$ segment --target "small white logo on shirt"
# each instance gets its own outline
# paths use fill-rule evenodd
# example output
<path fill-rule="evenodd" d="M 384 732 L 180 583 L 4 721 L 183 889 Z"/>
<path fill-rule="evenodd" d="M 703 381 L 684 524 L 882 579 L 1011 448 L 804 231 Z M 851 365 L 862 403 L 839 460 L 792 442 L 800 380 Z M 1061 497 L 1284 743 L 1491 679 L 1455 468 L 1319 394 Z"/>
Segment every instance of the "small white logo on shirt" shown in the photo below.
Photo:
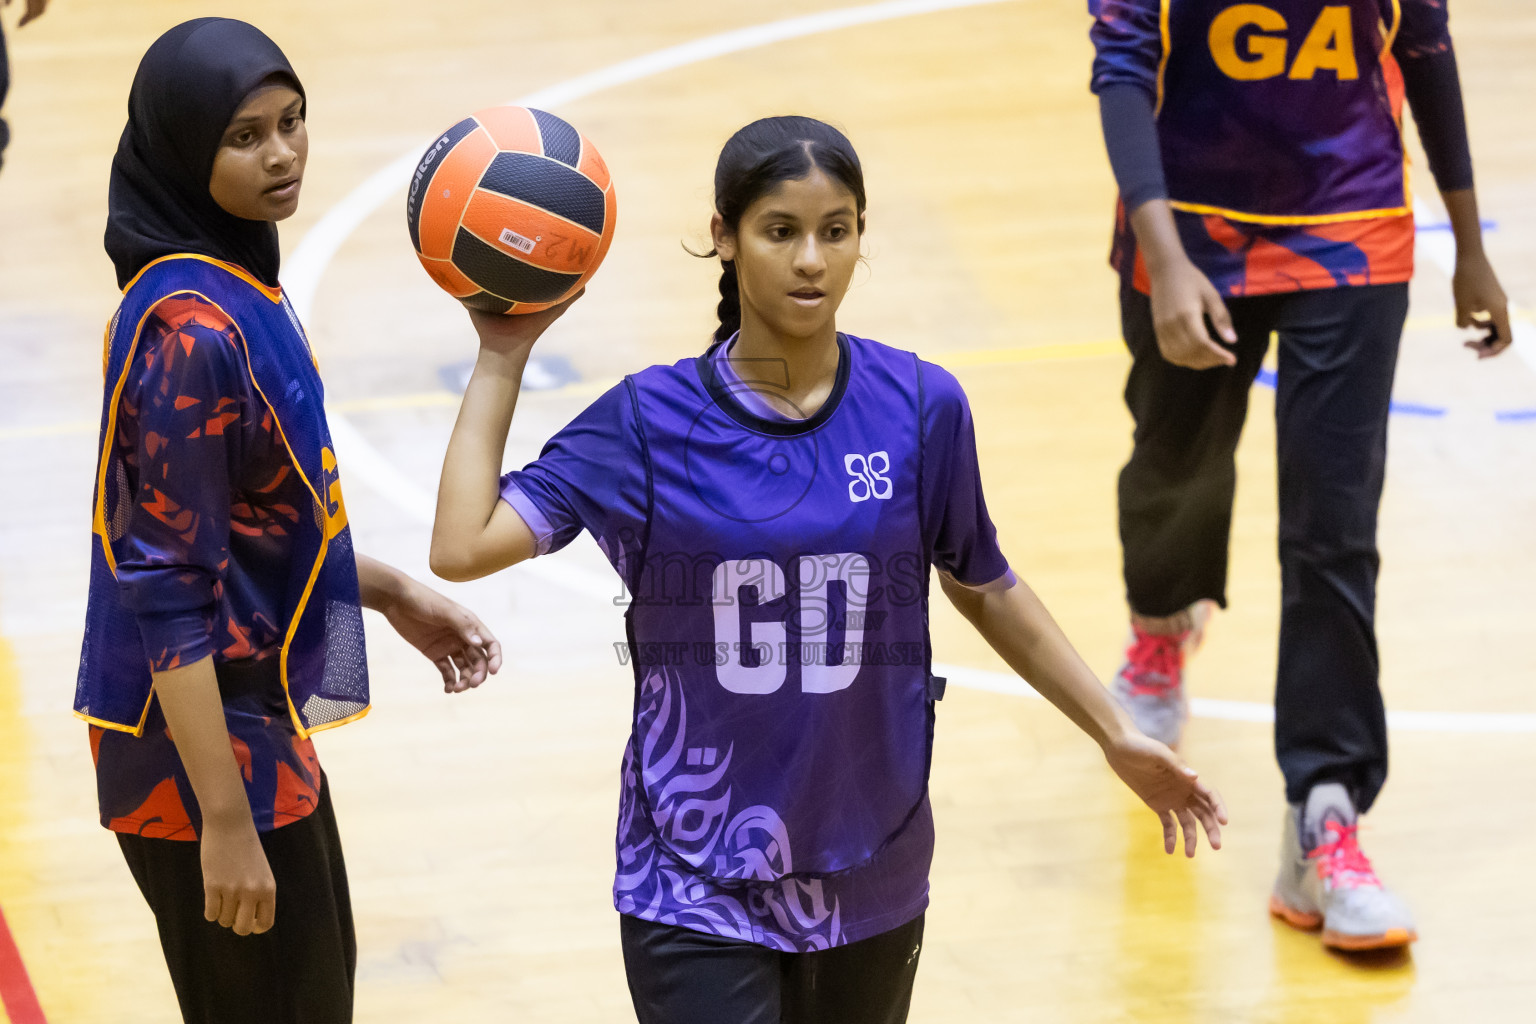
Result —
<path fill-rule="evenodd" d="M 851 478 L 848 488 L 850 500 L 854 502 L 866 501 L 872 497 L 878 499 L 889 499 L 893 493 L 893 482 L 885 475 L 890 469 L 890 460 L 887 451 L 878 451 L 868 455 L 852 454 L 845 455 L 845 467 Z"/>
<path fill-rule="evenodd" d="M 502 243 L 525 254 L 531 254 L 538 239 L 530 239 L 515 232 L 508 228 L 504 228 L 500 234 L 499 239 Z"/>

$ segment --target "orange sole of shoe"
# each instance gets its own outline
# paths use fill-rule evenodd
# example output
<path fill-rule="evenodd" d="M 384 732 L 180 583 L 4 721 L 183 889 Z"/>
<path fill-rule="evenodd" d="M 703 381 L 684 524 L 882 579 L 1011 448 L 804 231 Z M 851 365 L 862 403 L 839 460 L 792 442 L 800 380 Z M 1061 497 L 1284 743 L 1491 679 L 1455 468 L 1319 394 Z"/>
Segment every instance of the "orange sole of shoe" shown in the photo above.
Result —
<path fill-rule="evenodd" d="M 1357 952 L 1404 947 L 1417 940 L 1416 932 L 1405 929 L 1392 929 L 1382 934 L 1362 936 L 1358 935 L 1347 935 L 1331 931 L 1323 931 L 1322 944 L 1330 948 L 1350 952 Z"/>
<path fill-rule="evenodd" d="M 1323 931 L 1321 939 L 1324 946 L 1344 951 L 1355 952 L 1401 947 L 1416 941 L 1417 935 L 1415 931 L 1404 929 L 1392 929 L 1384 933 L 1375 935 L 1348 935 L 1329 930 Z M 1323 924 L 1323 915 L 1298 911 L 1287 906 L 1272 894 L 1269 903 L 1270 914 L 1300 930 L 1317 931 Z"/>
<path fill-rule="evenodd" d="M 1285 905 L 1277 896 L 1272 894 L 1269 903 L 1269 910 L 1272 915 L 1281 919 L 1291 926 L 1301 930 L 1311 931 L 1319 929 L 1323 922 L 1323 917 L 1319 914 L 1297 911 Z"/>

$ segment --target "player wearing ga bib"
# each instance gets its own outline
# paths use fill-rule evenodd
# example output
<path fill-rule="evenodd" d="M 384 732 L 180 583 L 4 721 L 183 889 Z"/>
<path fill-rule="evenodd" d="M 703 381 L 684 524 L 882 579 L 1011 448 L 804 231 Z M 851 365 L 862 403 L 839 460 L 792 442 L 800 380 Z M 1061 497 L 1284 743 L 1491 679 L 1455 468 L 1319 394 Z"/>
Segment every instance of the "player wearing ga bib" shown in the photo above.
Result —
<path fill-rule="evenodd" d="M 1483 250 L 1459 82 L 1444 0 L 1095 0 L 1093 89 L 1099 95 L 1105 142 L 1120 193 L 1112 262 L 1121 271 L 1121 330 L 1133 359 L 1124 395 L 1135 422 L 1133 450 L 1118 479 L 1119 523 L 1132 638 L 1112 688 L 1146 733 L 1175 745 L 1189 716 L 1182 665 L 1212 607 L 1225 605 L 1237 448 L 1252 386 L 1273 343 L 1281 596 L 1275 702 L 1276 755 L 1286 784 L 1286 838 L 1270 909 L 1295 925 L 1321 928 L 1324 944 L 1350 950 L 1404 945 L 1417 935 L 1407 909 L 1373 874 L 1356 841 L 1356 815 L 1369 809 L 1386 781 L 1388 740 L 1374 618 L 1379 558 L 1376 541 L 1395 365 L 1407 312 L 1415 230 L 1401 121 L 1403 99 L 1412 110 L 1456 240 L 1456 324 L 1492 328 L 1487 338 L 1467 344 L 1483 356 L 1498 354 L 1510 341 L 1506 299 Z"/>
<path fill-rule="evenodd" d="M 1407 158 L 1400 128 L 1405 81 L 1435 174 L 1443 189 L 1471 183 L 1455 84 L 1454 62 L 1444 71 L 1450 45 L 1445 4 L 1434 0 L 1267 0 L 1259 4 L 1226 0 L 1090 0 L 1096 56 L 1091 87 L 1106 103 L 1106 137 L 1118 139 L 1117 167 L 1129 159 L 1137 131 L 1122 109 L 1139 92 L 1154 109 L 1161 177 L 1148 170 L 1148 188 L 1164 185 L 1186 252 L 1224 295 L 1254 295 L 1293 290 L 1406 281 L 1412 276 L 1414 233 Z M 1144 293 L 1151 285 L 1127 217 L 1139 197 L 1132 192 L 1117 213 L 1112 263 Z"/>
<path fill-rule="evenodd" d="M 924 909 L 933 833 L 926 790 L 933 716 L 942 683 L 930 677 L 926 618 L 930 564 L 966 585 L 985 585 L 1009 575 L 984 503 L 968 406 L 954 377 L 911 353 L 840 334 L 841 364 L 832 395 L 814 416 L 798 421 L 775 415 L 734 379 L 721 342 L 707 355 L 632 375 L 553 439 L 536 462 L 504 479 L 502 495 L 538 532 L 541 551 L 557 550 L 584 528 L 596 537 L 633 595 L 627 618 L 636 683 L 634 730 L 624 760 L 614 905 L 623 913 L 798 952 L 859 940 L 908 921 Z"/>

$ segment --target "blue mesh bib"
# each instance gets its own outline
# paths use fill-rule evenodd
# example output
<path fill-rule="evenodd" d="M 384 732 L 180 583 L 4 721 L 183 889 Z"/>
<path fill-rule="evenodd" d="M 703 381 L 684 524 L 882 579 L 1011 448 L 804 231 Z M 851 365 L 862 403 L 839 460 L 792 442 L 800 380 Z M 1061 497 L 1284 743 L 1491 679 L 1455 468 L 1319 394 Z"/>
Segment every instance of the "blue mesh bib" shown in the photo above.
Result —
<path fill-rule="evenodd" d="M 311 497 L 312 514 L 295 525 L 293 558 L 283 594 L 284 634 L 279 663 L 291 717 L 300 736 L 362 717 L 370 706 L 357 570 L 337 468 L 323 407 L 323 385 L 305 335 L 287 299 L 257 283 L 237 267 L 200 256 L 180 255 L 154 261 L 130 284 L 106 335 L 104 400 L 94 506 L 90 588 L 74 710 L 82 718 L 105 728 L 141 735 L 152 694 L 152 679 L 135 616 L 119 602 L 114 545 L 124 534 L 134 503 L 127 473 L 112 443 L 119 401 L 149 312 L 165 297 L 193 294 L 215 305 L 239 327 L 240 357 L 258 396 L 272 412 L 284 444 Z"/>

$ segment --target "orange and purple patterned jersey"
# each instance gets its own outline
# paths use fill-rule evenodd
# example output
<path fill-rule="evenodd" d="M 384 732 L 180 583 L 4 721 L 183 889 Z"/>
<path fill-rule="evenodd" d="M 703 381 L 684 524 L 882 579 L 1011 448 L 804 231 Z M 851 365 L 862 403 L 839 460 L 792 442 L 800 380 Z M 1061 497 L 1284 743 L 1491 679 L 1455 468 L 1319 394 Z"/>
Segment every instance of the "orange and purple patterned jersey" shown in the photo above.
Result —
<path fill-rule="evenodd" d="M 1259 4 L 1226 0 L 1095 0 L 1092 36 L 1096 49 L 1092 83 L 1095 92 L 1116 85 L 1136 85 L 1152 96 L 1169 199 L 1185 249 L 1224 295 L 1241 295 L 1403 281 L 1411 277 L 1414 229 L 1401 121 L 1403 89 L 1398 59 L 1450 48 L 1444 0 L 1266 0 Z M 1112 262 L 1144 291 L 1148 284 L 1124 211 L 1120 213 Z"/>
<path fill-rule="evenodd" d="M 1215 214 L 1190 213 L 1176 208 L 1173 215 L 1185 252 L 1222 294 L 1231 297 L 1360 285 L 1404 282 L 1412 278 L 1415 231 L 1412 213 L 1326 224 L 1261 225 Z M 1122 202 L 1118 205 L 1110 262 L 1139 292 L 1150 293 L 1151 281 Z"/>
<path fill-rule="evenodd" d="M 300 516 L 312 516 L 311 499 L 284 445 L 270 408 L 255 392 L 241 360 L 239 330 L 216 305 L 185 293 L 161 300 L 150 312 L 121 395 L 113 440 L 134 497 L 131 516 L 116 546 L 119 598 L 136 616 L 151 671 L 163 671 L 211 656 L 217 665 L 272 663 L 270 688 L 225 698 L 225 718 L 259 832 L 300 820 L 315 808 L 321 773 L 311 741 L 297 735 L 276 670 L 285 621 L 282 606 Z M 201 824 L 191 787 L 156 698 L 151 702 L 141 735 L 91 726 L 102 822 L 109 829 L 159 838 L 194 840 Z"/>

